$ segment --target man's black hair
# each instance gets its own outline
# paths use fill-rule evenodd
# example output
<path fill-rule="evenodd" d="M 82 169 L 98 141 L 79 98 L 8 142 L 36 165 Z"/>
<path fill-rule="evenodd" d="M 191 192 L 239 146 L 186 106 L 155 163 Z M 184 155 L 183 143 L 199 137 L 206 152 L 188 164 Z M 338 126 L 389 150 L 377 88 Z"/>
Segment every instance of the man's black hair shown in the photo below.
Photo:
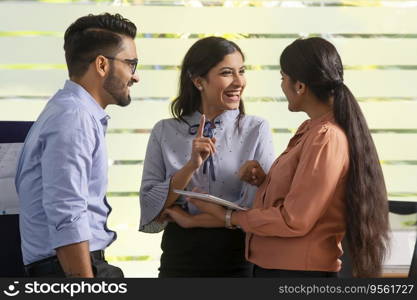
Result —
<path fill-rule="evenodd" d="M 132 22 L 118 14 L 113 15 L 108 13 L 97 15 L 90 14 L 78 19 L 68 27 L 65 33 L 64 40 L 64 44 L 65 56 L 69 73 L 69 77 L 78 77 L 84 75 L 88 68 L 88 65 L 99 55 L 110 56 L 114 56 L 122 50 L 122 36 L 126 36 L 134 39 L 136 35 L 136 27 Z"/>

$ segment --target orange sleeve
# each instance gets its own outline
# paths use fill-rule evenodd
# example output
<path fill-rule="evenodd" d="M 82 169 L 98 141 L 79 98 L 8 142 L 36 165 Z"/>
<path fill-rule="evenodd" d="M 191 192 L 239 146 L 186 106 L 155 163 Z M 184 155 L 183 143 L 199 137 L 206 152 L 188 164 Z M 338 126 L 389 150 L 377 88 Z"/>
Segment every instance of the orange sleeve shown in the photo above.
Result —
<path fill-rule="evenodd" d="M 283 199 L 274 199 L 268 203 L 275 203 L 273 207 L 262 209 L 253 209 L 243 212 L 236 212 L 236 218 L 244 231 L 261 236 L 298 237 L 306 235 L 325 211 L 330 203 L 339 182 L 346 172 L 348 164 L 348 147 L 346 137 L 340 129 L 331 127 L 323 126 L 315 133 L 308 137 L 304 145 L 296 171 L 288 195 Z M 274 184 L 273 179 L 269 184 Z"/>

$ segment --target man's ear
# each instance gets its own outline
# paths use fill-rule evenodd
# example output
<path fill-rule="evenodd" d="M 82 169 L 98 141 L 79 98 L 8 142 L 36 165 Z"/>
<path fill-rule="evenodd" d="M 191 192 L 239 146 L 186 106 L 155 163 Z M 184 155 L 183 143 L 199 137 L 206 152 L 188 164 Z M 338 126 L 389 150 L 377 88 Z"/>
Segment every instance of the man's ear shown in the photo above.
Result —
<path fill-rule="evenodd" d="M 101 55 L 97 56 L 94 62 L 94 66 L 97 73 L 100 77 L 105 77 L 108 73 L 110 68 L 109 61 L 107 58 Z"/>

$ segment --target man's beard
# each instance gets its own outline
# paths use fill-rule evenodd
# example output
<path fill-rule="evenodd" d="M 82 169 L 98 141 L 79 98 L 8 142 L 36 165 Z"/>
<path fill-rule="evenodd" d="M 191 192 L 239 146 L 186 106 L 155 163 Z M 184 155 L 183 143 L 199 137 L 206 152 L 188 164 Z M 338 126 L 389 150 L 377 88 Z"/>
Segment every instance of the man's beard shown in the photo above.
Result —
<path fill-rule="evenodd" d="M 103 84 L 103 88 L 112 96 L 115 101 L 116 104 L 123 107 L 129 105 L 131 101 L 130 93 L 126 96 L 124 92 L 126 85 L 120 79 L 115 76 L 115 72 L 112 66 L 110 68 L 110 72 L 108 76 L 105 80 Z M 132 82 L 129 82 L 129 86 L 131 86 Z"/>

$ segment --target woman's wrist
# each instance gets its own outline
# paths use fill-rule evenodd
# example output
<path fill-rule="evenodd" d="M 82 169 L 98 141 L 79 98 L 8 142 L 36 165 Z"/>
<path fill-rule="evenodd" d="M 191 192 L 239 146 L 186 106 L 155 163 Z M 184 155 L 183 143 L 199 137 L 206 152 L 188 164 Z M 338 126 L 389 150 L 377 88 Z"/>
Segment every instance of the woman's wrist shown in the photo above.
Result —
<path fill-rule="evenodd" d="M 231 215 L 231 222 L 232 226 L 234 226 L 238 228 L 241 228 L 240 225 L 238 218 L 238 216 L 236 215 L 238 215 L 236 211 L 232 211 L 234 212 Z"/>
<path fill-rule="evenodd" d="M 220 209 L 216 210 L 215 212 L 211 212 L 210 214 L 217 219 L 224 223 L 225 219 L 225 215 L 227 211 L 228 210 L 223 207 L 219 206 Z"/>
<path fill-rule="evenodd" d="M 258 186 L 258 187 L 262 185 L 266 178 L 266 174 L 264 174 L 260 179 L 257 186 Z"/>
<path fill-rule="evenodd" d="M 193 172 L 197 170 L 199 167 L 198 163 L 196 163 L 191 160 L 190 160 L 183 166 Z"/>

